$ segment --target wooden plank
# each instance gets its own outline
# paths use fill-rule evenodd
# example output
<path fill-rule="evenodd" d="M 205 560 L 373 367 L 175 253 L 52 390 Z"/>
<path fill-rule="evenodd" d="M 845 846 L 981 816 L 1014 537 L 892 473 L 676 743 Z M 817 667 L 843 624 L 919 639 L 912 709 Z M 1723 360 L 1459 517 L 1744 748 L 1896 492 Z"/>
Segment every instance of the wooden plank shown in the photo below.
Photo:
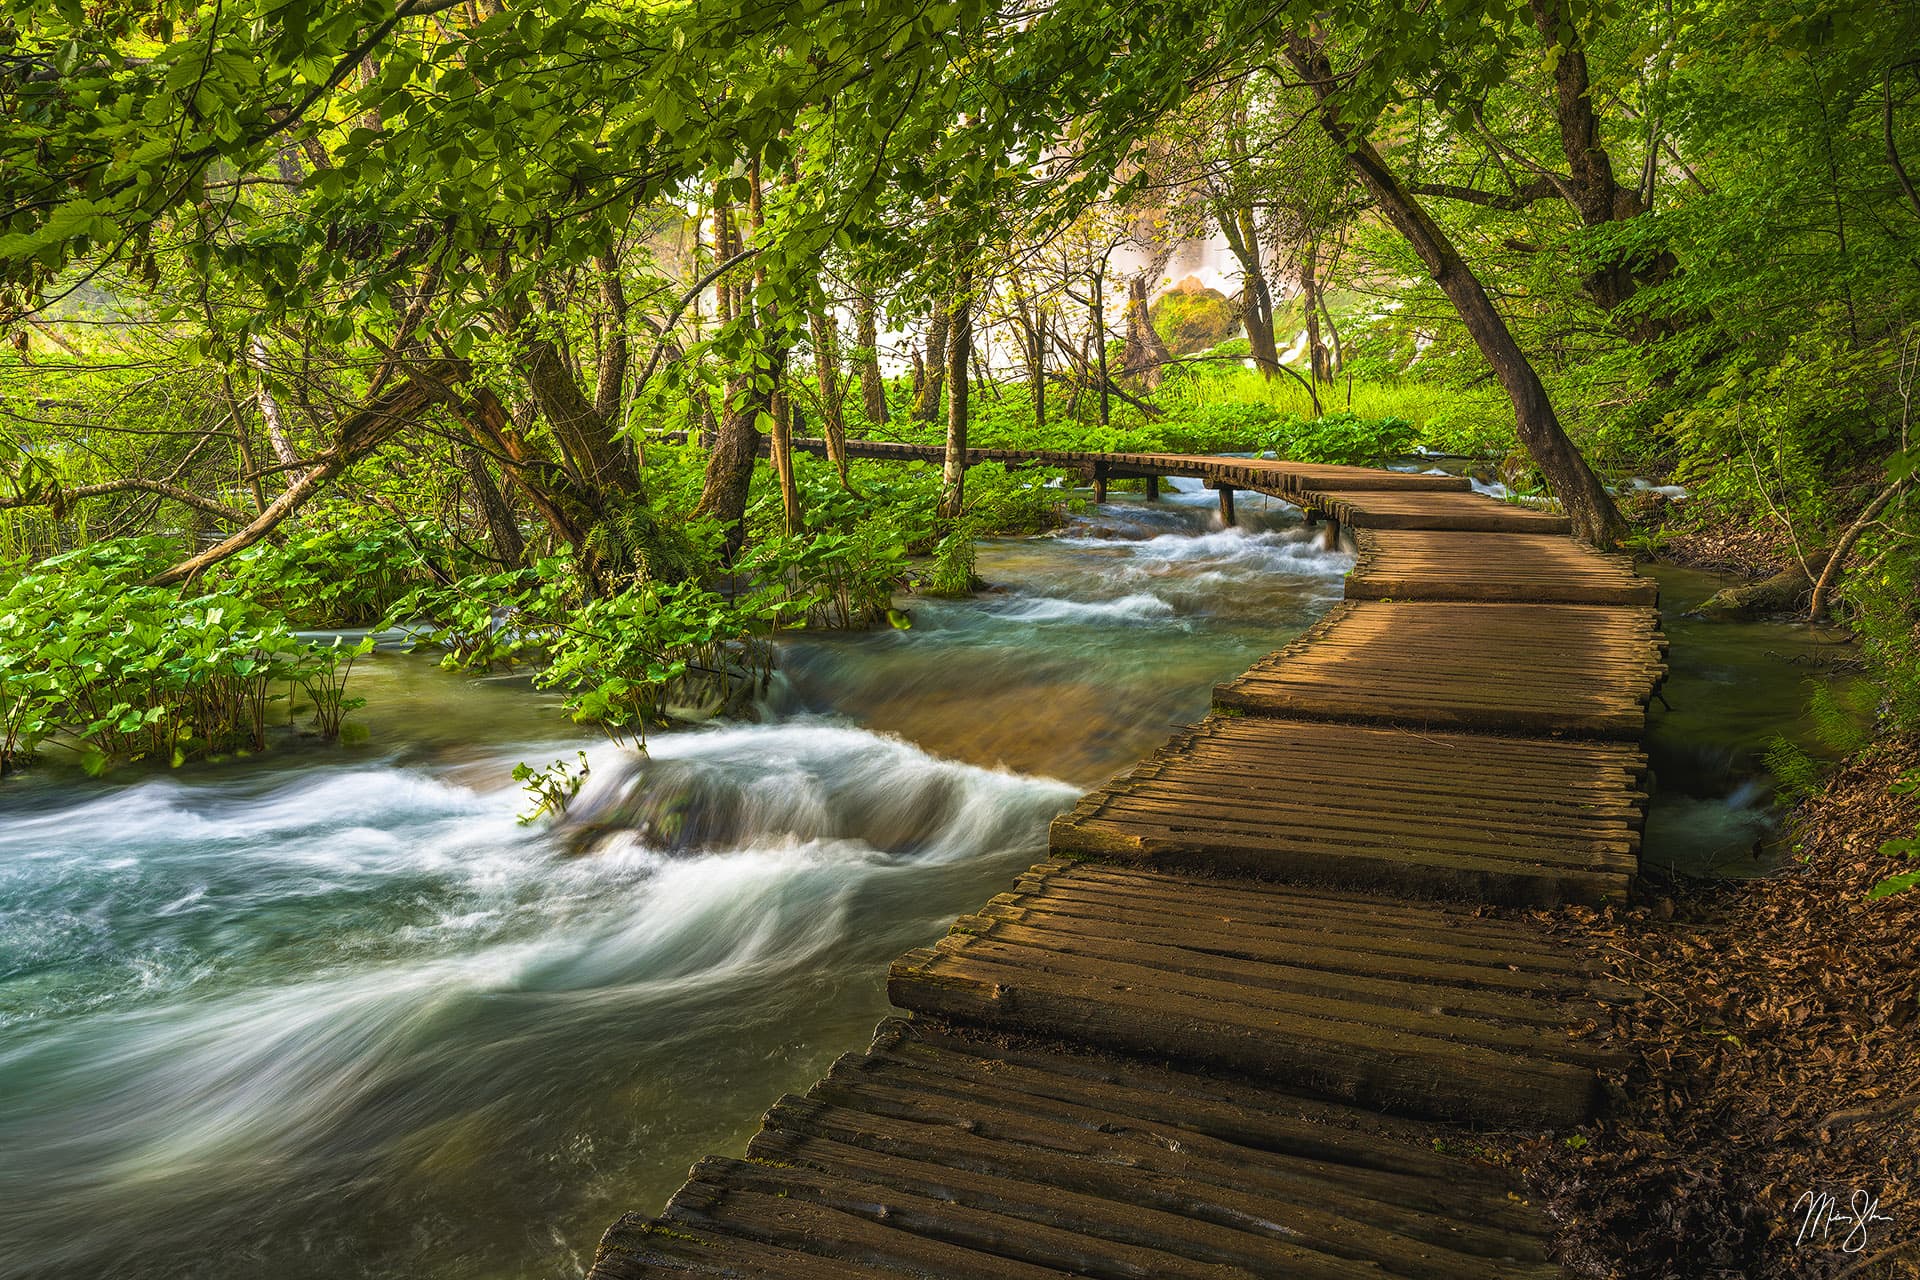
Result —
<path fill-rule="evenodd" d="M 864 1265 L 789 1249 L 767 1246 L 748 1239 L 698 1230 L 683 1224 L 669 1225 L 628 1213 L 603 1235 L 587 1280 L 647 1280 L 654 1277 L 710 1277 L 719 1280 L 894 1280 L 914 1274 L 895 1268 Z"/>
<path fill-rule="evenodd" d="M 1658 602 L 1658 583 L 1637 575 L 1627 557 L 1603 554 L 1559 536 L 1523 533 L 1465 533 L 1448 531 L 1358 529 L 1356 565 L 1345 579 L 1348 600 L 1413 600 L 1654 605 Z"/>
<path fill-rule="evenodd" d="M 1646 705 L 1666 673 L 1656 613 L 1649 609 L 1571 605 L 1343 602 L 1287 647 L 1216 689 L 1216 706 L 1253 713 L 1495 732 L 1635 739 L 1643 731 Z"/>
<path fill-rule="evenodd" d="M 1425 1030 L 1381 1026 L 1271 1007 L 1273 1002 L 1250 1003 L 1214 989 L 1196 998 L 1192 984 L 1162 984 L 1128 968 L 1125 979 L 1089 977 L 1026 957 L 982 956 L 954 950 L 923 949 L 896 960 L 889 981 L 889 994 L 898 1007 L 993 1030 L 1050 1036 L 1107 1050 L 1250 1074 L 1277 1084 L 1383 1111 L 1433 1118 L 1470 1118 L 1482 1123 L 1551 1127 L 1578 1124 L 1592 1117 L 1598 1087 L 1591 1067 L 1545 1057 L 1546 1042 L 1519 1044 L 1514 1035 L 1492 1035 L 1498 1046 L 1474 1041 L 1468 1020 L 1433 1016 Z"/>
<path fill-rule="evenodd" d="M 1264 1086 L 1040 1046 L 986 1045 L 938 1028 L 891 1019 L 881 1025 L 869 1052 L 842 1057 L 807 1095 L 776 1101 L 743 1160 L 704 1159 L 658 1220 L 628 1215 L 604 1239 L 590 1280 L 693 1276 L 832 1278 L 1042 1276 L 1403 1278 L 1407 1280 L 1542 1280 L 1562 1273 L 1546 1262 L 1549 1223 L 1515 1195 L 1511 1175 L 1434 1152 L 1450 1131 L 1294 1096 Z"/>
<path fill-rule="evenodd" d="M 1161 870 L 1181 866 L 1347 887 L 1530 905 L 1621 900 L 1630 885 L 1644 809 L 1644 757 L 1632 746 L 1491 738 L 1445 731 L 1411 734 L 1395 728 L 1297 721 L 1265 716 L 1213 717 L 1177 735 L 1155 755 L 1087 797 L 1051 825 L 1054 851 L 1144 863 Z M 1332 901 L 1321 910 L 1393 910 Z"/>
<path fill-rule="evenodd" d="M 1535 510 L 1474 494 L 1378 493 L 1306 488 L 1298 492 L 1301 503 L 1355 529 L 1446 530 L 1462 532 L 1567 534 L 1572 524 L 1565 516 Z"/>

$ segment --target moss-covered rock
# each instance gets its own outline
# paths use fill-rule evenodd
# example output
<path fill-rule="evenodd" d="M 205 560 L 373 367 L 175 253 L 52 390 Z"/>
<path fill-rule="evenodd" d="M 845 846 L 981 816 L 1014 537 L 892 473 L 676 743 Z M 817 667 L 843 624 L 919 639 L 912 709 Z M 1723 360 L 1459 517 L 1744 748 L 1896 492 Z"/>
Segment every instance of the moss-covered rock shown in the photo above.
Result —
<path fill-rule="evenodd" d="M 1153 325 L 1171 351 L 1177 355 L 1194 354 L 1208 350 L 1237 332 L 1241 325 L 1240 308 L 1218 291 L 1204 285 L 1195 277 L 1189 276 L 1153 302 L 1149 310 Z"/>

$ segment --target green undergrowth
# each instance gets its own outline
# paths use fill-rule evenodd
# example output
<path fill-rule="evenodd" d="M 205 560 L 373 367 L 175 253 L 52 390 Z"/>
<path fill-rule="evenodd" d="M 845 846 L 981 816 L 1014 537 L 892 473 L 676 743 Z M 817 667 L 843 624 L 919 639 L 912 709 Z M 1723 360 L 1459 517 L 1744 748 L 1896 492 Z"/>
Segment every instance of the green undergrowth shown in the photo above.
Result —
<path fill-rule="evenodd" d="M 112 540 L 8 572 L 0 583 L 0 770 L 12 770 L 42 751 L 64 753 L 93 773 L 142 760 L 169 764 L 257 752 L 269 747 L 271 727 L 301 723 L 319 738 L 336 739 L 351 732 L 345 717 L 360 701 L 347 695 L 352 666 L 367 646 L 305 641 L 293 633 L 282 613 L 248 596 L 204 584 L 182 588 L 143 585 L 142 579 L 170 560 L 175 548 L 163 539 Z"/>

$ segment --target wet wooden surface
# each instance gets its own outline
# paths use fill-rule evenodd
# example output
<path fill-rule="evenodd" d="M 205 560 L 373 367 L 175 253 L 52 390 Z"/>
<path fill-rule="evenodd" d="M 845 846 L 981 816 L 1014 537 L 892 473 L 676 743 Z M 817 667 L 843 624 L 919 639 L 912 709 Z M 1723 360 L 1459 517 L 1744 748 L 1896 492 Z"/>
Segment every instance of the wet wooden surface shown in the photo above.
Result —
<path fill-rule="evenodd" d="M 1364 529 L 1356 531 L 1357 561 L 1345 584 L 1349 600 L 1410 600 L 1643 605 L 1658 604 L 1658 583 L 1637 575 L 1627 557 L 1600 553 L 1562 536 L 1530 533 L 1477 533 L 1453 531 Z"/>
<path fill-rule="evenodd" d="M 1624 899 L 1636 865 L 1644 803 L 1645 758 L 1634 745 L 1488 736 L 1390 726 L 1326 724 L 1263 716 L 1211 717 L 1181 733 L 1148 760 L 1087 797 L 1052 825 L 1055 851 L 1158 866 L 1208 869 L 1259 878 L 1507 904 L 1599 903 Z"/>
<path fill-rule="evenodd" d="M 1470 1280 L 1550 1276 L 1543 1222 L 1501 1172 L 1434 1152 L 1454 1136 L 1447 1128 L 1381 1121 L 1362 1111 L 1174 1069 L 957 1036 L 917 1021 L 884 1023 L 870 1051 L 842 1058 L 807 1094 L 776 1101 L 743 1159 L 704 1159 L 658 1219 L 629 1216 L 607 1233 L 594 1274 L 602 1280 L 674 1274 L 770 1277 L 1396 1277 Z"/>
<path fill-rule="evenodd" d="M 1667 671 L 1656 611 L 1647 607 L 1489 603 L 1347 601 L 1336 607 L 1294 642 L 1216 690 L 1216 706 L 1257 714 L 1554 736 L 1639 738 L 1649 700 Z"/>
<path fill-rule="evenodd" d="M 706 1158 L 659 1216 L 627 1215 L 602 1241 L 593 1280 L 679 1275 L 759 1277 L 1539 1277 L 1563 1274 L 1549 1262 L 1550 1225 L 1498 1171 L 1435 1151 L 1463 1145 L 1461 1125 L 1541 1132 L 1586 1121 L 1600 1101 L 1596 1071 L 1617 1061 L 1598 1031 L 1605 1005 L 1636 993 L 1594 978 L 1546 935 L 1500 907 L 1621 901 L 1632 888 L 1644 815 L 1646 763 L 1636 743 L 1665 666 L 1652 589 L 1624 560 L 1573 544 L 1562 516 L 1484 498 L 1457 477 L 1215 456 L 973 450 L 968 460 L 1076 468 L 1090 478 L 1185 476 L 1280 497 L 1353 529 L 1360 549 L 1344 602 L 1295 642 L 1216 690 L 1216 711 L 1054 821 L 1050 857 L 935 943 L 895 962 L 889 994 L 911 1018 L 888 1020 L 870 1051 L 844 1058 L 804 1096 L 779 1099 L 742 1157 Z M 849 441 L 851 457 L 938 461 L 939 448 Z"/>

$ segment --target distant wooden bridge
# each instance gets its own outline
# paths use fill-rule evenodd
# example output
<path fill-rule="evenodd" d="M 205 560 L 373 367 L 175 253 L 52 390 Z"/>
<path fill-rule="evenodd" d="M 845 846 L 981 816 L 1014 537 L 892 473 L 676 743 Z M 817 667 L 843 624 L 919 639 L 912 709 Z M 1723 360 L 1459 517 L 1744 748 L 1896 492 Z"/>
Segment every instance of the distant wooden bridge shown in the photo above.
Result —
<path fill-rule="evenodd" d="M 1095 478 L 1197 476 L 1230 502 L 1237 489 L 1274 495 L 1353 530 L 1360 552 L 1342 603 L 1301 637 L 1216 691 L 1214 712 L 1052 824 L 1051 855 L 935 944 L 895 961 L 888 990 L 902 1011 L 805 1094 L 776 1101 L 743 1158 L 707 1157 L 657 1217 L 626 1215 L 603 1238 L 591 1280 L 668 1276 L 817 1278 L 1264 1277 L 1544 1277 L 1562 1274 L 1547 1260 L 1550 1225 L 1505 1172 L 1444 1153 L 1477 1126 L 1537 1131 L 1584 1122 L 1600 1102 L 1597 1072 L 1618 1064 L 1601 1033 L 1607 1002 L 1634 999 L 1524 919 L 1481 909 L 1621 901 L 1633 882 L 1644 813 L 1646 762 L 1636 742 L 1665 667 L 1654 586 L 1622 559 L 1574 544 L 1564 518 L 1478 496 L 1459 478 L 1209 456 L 971 450 L 970 459 L 1076 468 Z M 853 457 L 939 460 L 940 449 L 850 441 Z"/>

